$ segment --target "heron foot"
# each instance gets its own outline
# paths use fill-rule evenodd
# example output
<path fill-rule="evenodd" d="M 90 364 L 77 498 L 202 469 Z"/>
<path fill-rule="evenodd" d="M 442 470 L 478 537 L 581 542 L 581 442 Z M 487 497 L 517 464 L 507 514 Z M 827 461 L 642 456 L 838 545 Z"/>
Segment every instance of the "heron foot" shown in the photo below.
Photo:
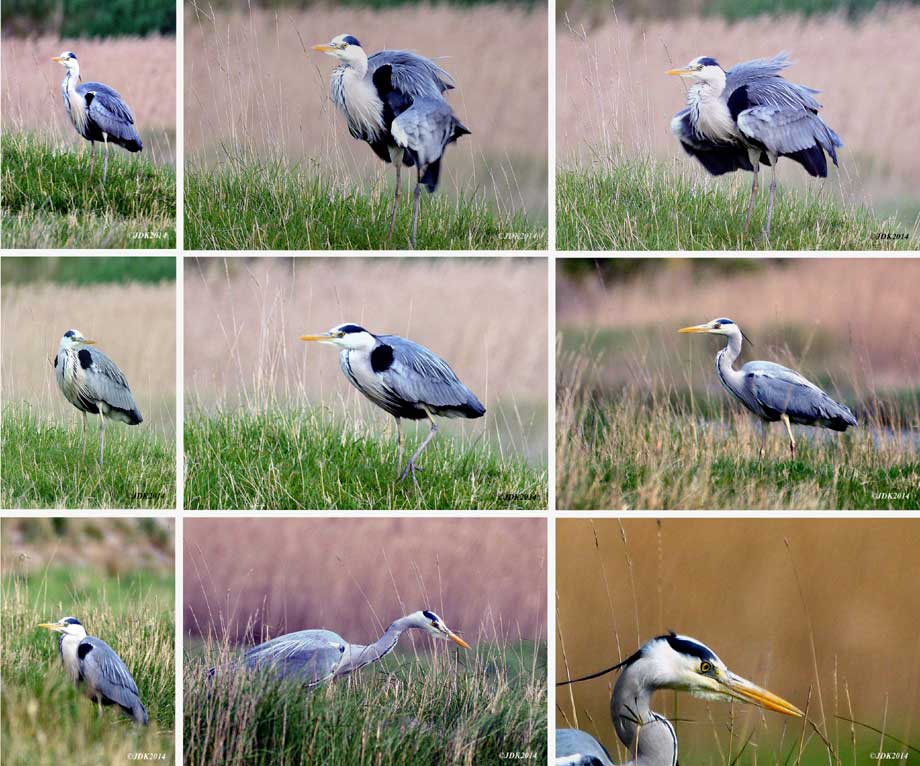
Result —
<path fill-rule="evenodd" d="M 410 461 L 405 467 L 401 473 L 398 480 L 401 481 L 405 480 L 410 473 L 414 483 L 418 486 L 416 474 L 417 471 L 423 471 L 423 468 Z"/>

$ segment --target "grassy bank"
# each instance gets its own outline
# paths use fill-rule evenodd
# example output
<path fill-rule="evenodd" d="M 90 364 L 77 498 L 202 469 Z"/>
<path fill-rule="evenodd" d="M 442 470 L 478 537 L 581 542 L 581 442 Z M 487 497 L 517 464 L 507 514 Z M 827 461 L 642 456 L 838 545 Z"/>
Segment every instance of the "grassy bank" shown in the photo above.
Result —
<path fill-rule="evenodd" d="M 561 250 L 873 250 L 912 249 L 920 239 L 920 222 L 908 231 L 893 219 L 883 221 L 864 208 L 845 207 L 830 192 L 821 192 L 815 183 L 804 192 L 779 183 L 769 241 L 762 234 L 767 211 L 769 168 L 761 176 L 761 188 L 748 234 L 742 231 L 750 192 L 751 174 L 745 172 L 740 179 L 726 177 L 702 181 L 698 174 L 672 170 L 670 166 L 652 159 L 621 159 L 603 169 L 588 172 L 567 170 L 557 173 L 557 244 Z"/>
<path fill-rule="evenodd" d="M 388 175 L 383 183 L 344 188 L 317 175 L 318 171 L 277 163 L 233 163 L 211 171 L 191 169 L 186 174 L 185 221 L 186 247 L 191 250 L 256 250 L 403 249 L 408 246 L 412 207 L 411 186 L 404 185 L 392 241 L 386 242 L 391 212 L 394 178 Z M 442 188 L 431 195 L 424 191 L 420 207 L 417 244 L 418 249 L 539 249 L 547 247 L 547 229 L 530 224 L 523 216 L 498 214 L 482 199 L 452 196 Z"/>
<path fill-rule="evenodd" d="M 231 662 L 236 652 L 225 644 L 209 644 L 200 657 L 185 660 L 185 762 L 190 765 L 223 763 L 253 766 L 287 766 L 317 764 L 340 766 L 435 764 L 473 765 L 502 763 L 501 753 L 529 753 L 533 763 L 546 763 L 546 645 L 524 642 L 505 646 L 482 644 L 470 651 L 440 647 L 432 654 L 396 651 L 381 662 L 337 682 L 308 691 L 296 683 L 279 681 L 266 674 L 249 674 L 225 670 L 208 680 L 207 668 Z"/>
<path fill-rule="evenodd" d="M 3 136 L 2 144 L 3 248 L 175 248 L 176 180 L 174 169 L 151 164 L 143 155 L 129 155 L 118 147 L 111 147 L 106 185 L 102 186 L 102 148 L 97 146 L 95 168 L 90 172 L 89 143 L 76 139 L 62 143 L 38 134 L 14 133 Z"/>
<path fill-rule="evenodd" d="M 163 753 L 167 764 L 174 759 L 174 700 L 175 696 L 173 578 L 141 573 L 123 580 L 95 570 L 51 570 L 39 575 L 3 574 L 1 619 L 4 627 L 2 709 L 1 727 L 3 763 L 13 766 L 78 763 L 90 766 L 127 763 L 131 753 Z M 99 714 L 95 706 L 76 689 L 62 667 L 58 652 L 58 635 L 36 627 L 39 623 L 59 620 L 63 616 L 76 616 L 90 633 L 108 642 L 124 661 L 135 680 L 150 720 L 149 727 L 138 727 L 110 707 Z"/>
<path fill-rule="evenodd" d="M 174 448 L 143 425 L 129 427 L 119 423 L 110 423 L 106 432 L 105 461 L 102 470 L 96 461 L 98 453 L 98 417 L 90 416 L 84 449 L 82 426 L 76 416 L 66 425 L 47 423 L 28 409 L 8 407 L 3 410 L 2 491 L 0 499 L 4 508 L 167 508 L 175 506 L 175 465 Z"/>
<path fill-rule="evenodd" d="M 185 508 L 192 509 L 545 509 L 547 501 L 547 475 L 522 462 L 503 458 L 478 443 L 464 444 L 442 432 L 421 456 L 417 489 L 410 480 L 396 482 L 397 448 L 393 434 L 372 435 L 310 413 L 304 415 L 278 410 L 256 415 L 187 416 L 185 421 L 186 485 Z M 419 444 L 424 432 L 404 425 L 406 458 Z"/>

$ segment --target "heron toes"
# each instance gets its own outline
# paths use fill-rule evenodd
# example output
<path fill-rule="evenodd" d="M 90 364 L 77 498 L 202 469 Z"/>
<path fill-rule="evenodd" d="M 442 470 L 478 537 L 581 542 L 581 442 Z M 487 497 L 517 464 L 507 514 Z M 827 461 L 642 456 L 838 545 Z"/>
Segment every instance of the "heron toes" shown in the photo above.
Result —
<path fill-rule="evenodd" d="M 416 474 L 417 470 L 422 472 L 423 468 L 410 461 L 403 470 L 399 476 L 398 481 L 404 481 L 410 473 L 415 484 L 418 485 Z"/>

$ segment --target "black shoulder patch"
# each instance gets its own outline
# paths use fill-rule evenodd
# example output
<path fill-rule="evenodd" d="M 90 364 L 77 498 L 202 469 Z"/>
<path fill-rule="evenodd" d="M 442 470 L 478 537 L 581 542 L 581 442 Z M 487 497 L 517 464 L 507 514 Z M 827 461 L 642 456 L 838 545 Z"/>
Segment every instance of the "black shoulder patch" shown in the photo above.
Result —
<path fill-rule="evenodd" d="M 84 93 L 84 99 L 87 107 L 90 106 L 95 97 L 95 93 L 91 91 L 87 91 L 89 92 Z"/>
<path fill-rule="evenodd" d="M 53 366 L 56 368 L 58 365 L 58 358 L 59 357 L 55 356 Z"/>
<path fill-rule="evenodd" d="M 362 47 L 360 42 L 352 35 L 349 35 L 343 38 L 343 42 L 348 43 L 346 44 Z"/>
<path fill-rule="evenodd" d="M 91 367 L 93 363 L 92 356 L 89 350 L 85 349 L 80 349 L 78 352 L 78 357 L 82 368 L 87 369 Z"/>
<path fill-rule="evenodd" d="M 717 659 L 713 652 L 703 645 L 695 641 L 680 637 L 673 633 L 660 637 L 668 642 L 672 649 L 679 653 L 695 657 L 699 659 L 712 662 Z"/>
<path fill-rule="evenodd" d="M 81 643 L 78 647 L 78 651 L 77 651 L 79 659 L 82 660 L 93 650 L 93 646 L 88 643 Z"/>
<path fill-rule="evenodd" d="M 394 353 L 392 347 L 386 344 L 380 344 L 373 349 L 370 356 L 371 365 L 374 372 L 379 373 L 384 372 L 392 366 L 394 358 Z"/>
<path fill-rule="evenodd" d="M 747 86 L 741 86 L 733 91 L 729 97 L 727 104 L 733 121 L 737 121 L 738 115 L 750 107 L 751 103 L 748 94 Z"/>
<path fill-rule="evenodd" d="M 428 619 L 432 621 L 438 621 L 438 617 L 432 612 L 428 610 L 423 610 L 423 615 Z"/>

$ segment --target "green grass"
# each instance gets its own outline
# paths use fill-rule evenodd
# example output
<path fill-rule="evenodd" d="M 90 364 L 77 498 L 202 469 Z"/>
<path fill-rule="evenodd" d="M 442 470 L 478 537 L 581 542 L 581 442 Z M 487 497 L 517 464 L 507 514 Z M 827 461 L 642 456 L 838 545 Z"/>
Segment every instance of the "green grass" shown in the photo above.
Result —
<path fill-rule="evenodd" d="M 920 500 L 920 466 L 916 442 L 910 442 L 909 428 L 887 432 L 863 418 L 861 426 L 841 434 L 815 433 L 803 426 L 793 426 L 798 446 L 796 459 L 791 458 L 784 427 L 776 422 L 768 431 L 767 454 L 760 459 L 760 431 L 746 412 L 731 412 L 722 404 L 721 414 L 704 421 L 702 413 L 719 412 L 719 405 L 687 406 L 661 395 L 648 399 L 628 391 L 598 407 L 598 401 L 584 390 L 563 392 L 557 420 L 557 507 L 564 509 L 770 509 L 824 510 L 845 509 L 916 509 Z"/>
<path fill-rule="evenodd" d="M 886 250 L 915 248 L 920 237 L 920 220 L 909 232 L 894 219 L 880 220 L 863 208 L 846 208 L 831 194 L 809 186 L 804 193 L 781 183 L 778 187 L 769 243 L 761 234 L 767 211 L 769 168 L 761 176 L 761 188 L 748 235 L 742 231 L 750 192 L 750 173 L 743 173 L 743 180 L 730 177 L 711 179 L 683 168 L 677 173 L 666 164 L 647 159 L 617 159 L 604 170 L 580 171 L 564 170 L 557 173 L 557 243 L 560 250 Z M 906 239 L 877 239 L 881 235 L 906 235 Z"/>
<path fill-rule="evenodd" d="M 49 282 L 54 284 L 83 286 L 101 284 L 158 284 L 162 282 L 176 282 L 176 262 L 173 256 L 153 257 L 131 256 L 77 256 L 36 258 L 29 256 L 4 256 L 2 263 L 2 277 L 4 286 L 18 284 L 32 284 L 38 282 Z"/>
<path fill-rule="evenodd" d="M 69 426 L 48 423 L 26 408 L 8 406 L 3 411 L 2 468 L 2 488 L 0 502 L 4 508 L 175 508 L 175 449 L 142 425 L 131 427 L 118 423 L 110 423 L 106 432 L 105 464 L 101 470 L 97 463 L 98 445 L 98 417 L 91 416 L 84 453 L 82 427 L 76 417 Z"/>
<path fill-rule="evenodd" d="M 286 165 L 279 162 L 229 164 L 215 170 L 189 169 L 186 174 L 185 215 L 185 241 L 188 250 L 261 250 L 400 249 L 408 247 L 412 207 L 410 187 L 405 184 L 391 244 L 386 243 L 392 204 L 392 177 L 369 191 L 365 188 L 344 189 L 322 177 L 318 170 Z M 503 215 L 495 212 L 482 200 L 451 196 L 443 188 L 432 194 L 422 192 L 417 239 L 418 249 L 546 249 L 548 229 L 531 224 L 521 215 Z"/>
<path fill-rule="evenodd" d="M 174 599 L 172 578 L 139 572 L 123 581 L 95 570 L 49 569 L 46 576 L 4 573 L 2 591 L 3 652 L 2 657 L 2 714 L 0 718 L 3 763 L 9 766 L 38 766 L 64 763 L 99 766 L 128 762 L 129 753 L 164 753 L 168 764 L 174 760 Z M 150 719 L 149 727 L 138 727 L 110 707 L 101 712 L 76 689 L 61 665 L 58 653 L 58 635 L 36 627 L 39 623 L 59 620 L 63 616 L 77 616 L 90 633 L 108 642 L 125 662 L 137 684 Z M 74 582 L 82 583 L 75 589 L 69 586 Z"/>
<path fill-rule="evenodd" d="M 262 414 L 187 415 L 185 422 L 185 449 L 186 459 L 185 508 L 190 509 L 544 509 L 547 503 L 547 475 L 522 461 L 503 458 L 481 444 L 463 444 L 442 431 L 421 456 L 417 489 L 410 480 L 396 482 L 397 446 L 391 432 L 377 436 L 362 432 L 360 422 L 349 428 L 313 413 L 299 414 L 276 409 Z M 423 431 L 404 426 L 406 458 L 419 445 Z"/>
<path fill-rule="evenodd" d="M 354 766 L 442 764 L 477 766 L 505 762 L 501 755 L 510 751 L 532 754 L 528 763 L 547 763 L 545 645 L 524 642 L 505 646 L 481 644 L 468 651 L 451 649 L 416 655 L 399 651 L 351 676 L 310 691 L 293 682 L 278 681 L 270 675 L 223 670 L 208 680 L 207 668 L 228 663 L 234 655 L 226 645 L 208 645 L 203 658 L 185 659 L 185 763 L 191 766 L 232 763 L 250 766 Z"/>
<path fill-rule="evenodd" d="M 118 147 L 111 147 L 106 186 L 102 186 L 102 163 L 99 146 L 94 171 L 90 173 L 89 143 L 76 139 L 62 143 L 41 135 L 20 132 L 4 135 L 2 143 L 3 248 L 175 248 L 176 180 L 174 169 L 151 164 L 143 155 L 129 155 Z"/>

